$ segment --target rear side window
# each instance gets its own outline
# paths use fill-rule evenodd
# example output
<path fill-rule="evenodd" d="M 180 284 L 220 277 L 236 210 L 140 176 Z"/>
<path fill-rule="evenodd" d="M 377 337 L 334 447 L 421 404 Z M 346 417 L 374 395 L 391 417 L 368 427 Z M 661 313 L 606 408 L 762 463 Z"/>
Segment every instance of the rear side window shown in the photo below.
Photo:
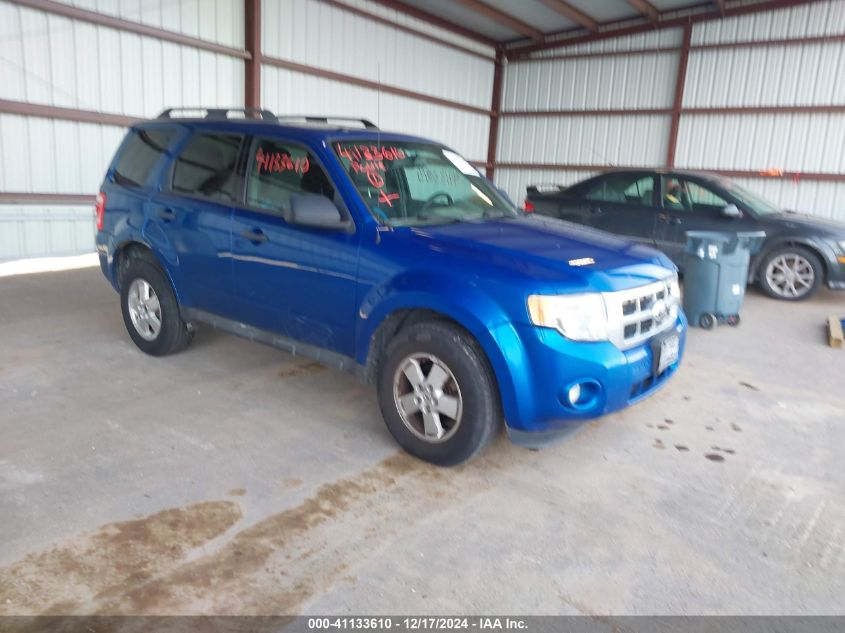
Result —
<path fill-rule="evenodd" d="M 236 171 L 237 163 L 243 136 L 232 134 L 199 134 L 190 139 L 175 162 L 171 188 L 174 192 L 193 196 L 197 196 L 225 203 L 236 202 L 240 196 L 241 180 Z"/>
<path fill-rule="evenodd" d="M 308 150 L 296 144 L 279 139 L 259 139 L 255 140 L 251 152 L 251 162 L 248 174 L 247 201 L 248 206 L 276 211 L 287 209 L 290 197 L 310 193 L 322 195 L 330 199 L 334 199 L 335 190 L 329 178 L 315 158 Z"/>
<path fill-rule="evenodd" d="M 653 206 L 653 177 L 634 174 L 612 174 L 602 179 L 585 197 L 589 200 L 627 204 Z"/>
<path fill-rule="evenodd" d="M 151 128 L 131 131 L 114 169 L 115 178 L 118 183 L 124 185 L 138 187 L 146 184 L 153 170 L 163 156 L 175 135 L 175 130 L 166 128 Z"/>

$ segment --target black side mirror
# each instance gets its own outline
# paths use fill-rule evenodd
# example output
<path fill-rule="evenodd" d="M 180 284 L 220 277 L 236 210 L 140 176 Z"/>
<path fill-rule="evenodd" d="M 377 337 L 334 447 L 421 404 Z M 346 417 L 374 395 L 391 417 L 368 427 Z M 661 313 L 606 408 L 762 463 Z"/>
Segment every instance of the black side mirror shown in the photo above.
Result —
<path fill-rule="evenodd" d="M 729 204 L 722 208 L 721 214 L 723 217 L 730 218 L 738 218 L 742 217 L 742 213 L 739 209 L 735 204 Z"/>
<path fill-rule="evenodd" d="M 353 227 L 351 219 L 344 219 L 339 209 L 331 200 L 321 194 L 304 194 L 297 196 L 291 196 L 289 203 L 289 208 L 283 212 L 283 219 L 290 224 L 329 230 L 349 230 Z"/>

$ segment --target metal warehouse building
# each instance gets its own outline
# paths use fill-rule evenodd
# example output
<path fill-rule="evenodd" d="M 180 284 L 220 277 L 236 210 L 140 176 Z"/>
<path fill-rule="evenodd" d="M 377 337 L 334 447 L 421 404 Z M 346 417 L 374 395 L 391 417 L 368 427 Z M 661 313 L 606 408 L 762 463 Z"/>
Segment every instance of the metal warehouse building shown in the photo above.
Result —
<path fill-rule="evenodd" d="M 519 203 L 527 184 L 570 183 L 610 166 L 673 166 L 712 170 L 728 175 L 784 206 L 845 219 L 845 1 L 689 2 L 685 0 L 542 1 L 358 0 L 85 0 L 5 0 L 0 3 L 0 259 L 90 252 L 93 246 L 92 201 L 107 164 L 127 125 L 173 106 L 260 106 L 281 113 L 322 113 L 369 117 L 382 127 L 437 138 L 479 164 Z"/>

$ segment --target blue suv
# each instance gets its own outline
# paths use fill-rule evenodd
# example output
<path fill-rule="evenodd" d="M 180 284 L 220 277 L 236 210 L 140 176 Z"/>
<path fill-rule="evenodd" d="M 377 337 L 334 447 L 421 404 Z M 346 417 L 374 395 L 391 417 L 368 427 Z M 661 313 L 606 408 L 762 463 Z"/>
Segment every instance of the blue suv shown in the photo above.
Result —
<path fill-rule="evenodd" d="M 219 328 L 355 373 L 375 386 L 387 427 L 404 450 L 435 464 L 450 465 L 469 459 L 490 442 L 503 421 L 513 441 L 533 446 L 580 426 L 583 421 L 624 407 L 652 393 L 675 372 L 683 351 L 686 328 L 674 264 L 657 251 L 561 220 L 523 216 L 471 163 L 438 142 L 380 131 L 369 121 L 319 117 L 277 117 L 265 110 L 170 111 L 131 128 L 110 166 L 97 199 L 97 246 L 103 273 L 120 294 L 123 317 L 130 337 L 141 350 L 156 357 L 185 349 L 199 323 Z"/>

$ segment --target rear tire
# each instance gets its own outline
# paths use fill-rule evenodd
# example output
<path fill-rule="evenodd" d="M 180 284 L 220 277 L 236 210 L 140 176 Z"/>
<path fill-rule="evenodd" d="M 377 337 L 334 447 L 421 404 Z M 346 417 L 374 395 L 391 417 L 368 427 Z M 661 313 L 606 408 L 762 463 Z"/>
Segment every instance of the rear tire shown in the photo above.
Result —
<path fill-rule="evenodd" d="M 177 300 L 169 280 L 159 266 L 146 258 L 131 258 L 121 279 L 121 306 L 125 325 L 131 338 L 138 348 L 151 356 L 162 356 L 180 351 L 189 345 L 193 335 L 181 317 Z"/>
<path fill-rule="evenodd" d="M 405 327 L 388 343 L 378 376 L 378 395 L 380 407 L 387 427 L 400 446 L 409 453 L 425 461 L 442 466 L 450 466 L 466 461 L 478 453 L 491 442 L 502 420 L 497 387 L 487 360 L 478 343 L 462 329 L 443 321 L 429 321 Z"/>

